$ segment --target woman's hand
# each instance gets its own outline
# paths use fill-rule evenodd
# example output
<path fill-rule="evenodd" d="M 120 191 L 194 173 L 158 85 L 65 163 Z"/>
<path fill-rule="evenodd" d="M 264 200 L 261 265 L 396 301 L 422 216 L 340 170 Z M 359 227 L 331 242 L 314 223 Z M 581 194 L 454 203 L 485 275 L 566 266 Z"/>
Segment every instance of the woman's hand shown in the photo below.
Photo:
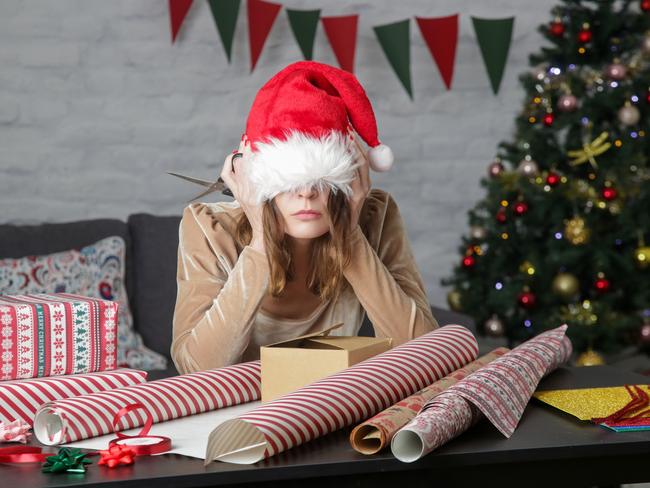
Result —
<path fill-rule="evenodd" d="M 360 165 L 357 170 L 356 178 L 352 181 L 351 186 L 353 193 L 349 199 L 350 203 L 352 216 L 351 221 L 351 231 L 354 231 L 358 224 L 361 211 L 366 198 L 370 192 L 371 186 L 369 167 L 369 162 L 367 152 L 362 147 L 357 135 L 352 130 L 348 129 L 351 138 L 354 142 L 354 147 L 357 161 Z"/>
<path fill-rule="evenodd" d="M 220 176 L 232 192 L 234 197 L 240 204 L 250 223 L 253 235 L 250 246 L 261 252 L 265 252 L 263 235 L 263 221 L 262 216 L 263 205 L 259 205 L 254 201 L 255 193 L 249 178 L 247 176 L 247 171 L 251 156 L 250 142 L 245 136 L 240 143 L 238 150 L 228 155 L 225 160 Z"/>

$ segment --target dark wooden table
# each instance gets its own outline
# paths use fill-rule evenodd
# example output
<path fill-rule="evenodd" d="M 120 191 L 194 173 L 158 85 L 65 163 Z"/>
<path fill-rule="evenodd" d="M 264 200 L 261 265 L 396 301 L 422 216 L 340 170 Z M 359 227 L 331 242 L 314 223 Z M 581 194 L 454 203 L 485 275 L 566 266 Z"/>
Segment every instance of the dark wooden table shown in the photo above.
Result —
<path fill-rule="evenodd" d="M 38 465 L 0 465 L 0 486 L 10 488 L 75 486 L 127 487 L 258 486 L 306 487 L 333 486 L 377 487 L 382 486 L 506 486 L 606 486 L 650 480 L 650 432 L 631 432 L 617 433 L 576 419 L 532 399 L 516 431 L 510 439 L 506 439 L 485 421 L 415 463 L 401 463 L 388 451 L 372 456 L 364 456 L 353 451 L 348 442 L 349 429 L 337 432 L 253 465 L 239 465 L 215 462 L 204 468 L 202 460 L 173 454 L 137 459 L 134 465 L 112 469 L 96 465 L 97 456 L 85 474 L 42 474 Z M 595 387 L 650 383 L 648 377 L 606 366 L 580 368 L 560 368 L 540 383 L 540 390 L 580 387 Z"/>

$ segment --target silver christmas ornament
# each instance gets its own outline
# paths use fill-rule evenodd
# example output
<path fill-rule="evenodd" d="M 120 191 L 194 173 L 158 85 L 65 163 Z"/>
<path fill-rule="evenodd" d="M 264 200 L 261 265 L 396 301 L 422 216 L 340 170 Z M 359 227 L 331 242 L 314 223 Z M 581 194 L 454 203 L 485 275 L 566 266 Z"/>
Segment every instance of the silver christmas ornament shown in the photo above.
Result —
<path fill-rule="evenodd" d="M 530 177 L 534 176 L 538 174 L 539 170 L 537 163 L 533 160 L 524 159 L 520 161 L 517 170 L 520 174 Z"/>
<path fill-rule="evenodd" d="M 628 103 L 621 108 L 618 112 L 618 118 L 621 123 L 627 126 L 632 126 L 638 123 L 640 119 L 640 112 L 637 107 Z"/>

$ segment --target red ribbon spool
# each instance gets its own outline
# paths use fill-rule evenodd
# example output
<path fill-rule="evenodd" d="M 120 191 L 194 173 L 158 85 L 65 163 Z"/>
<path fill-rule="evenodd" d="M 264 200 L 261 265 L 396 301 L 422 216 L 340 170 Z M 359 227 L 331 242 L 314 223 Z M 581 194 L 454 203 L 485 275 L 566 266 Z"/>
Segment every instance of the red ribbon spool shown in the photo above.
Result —
<path fill-rule="evenodd" d="M 47 457 L 56 453 L 43 453 L 41 447 L 21 446 L 17 446 L 15 447 L 10 447 L 0 448 L 0 463 L 27 463 L 44 462 Z"/>
<path fill-rule="evenodd" d="M 109 441 L 109 448 L 115 445 L 131 447 L 135 452 L 137 456 L 160 454 L 169 451 L 172 447 L 172 443 L 170 438 L 162 436 L 152 436 L 148 434 L 153 424 L 153 418 L 149 410 L 142 403 L 132 403 L 121 409 L 117 412 L 113 420 L 113 426 L 116 431 L 117 438 Z M 117 431 L 119 422 L 123 416 L 136 409 L 143 409 L 146 414 L 146 418 L 145 423 L 140 432 L 133 436 L 127 435 Z"/>

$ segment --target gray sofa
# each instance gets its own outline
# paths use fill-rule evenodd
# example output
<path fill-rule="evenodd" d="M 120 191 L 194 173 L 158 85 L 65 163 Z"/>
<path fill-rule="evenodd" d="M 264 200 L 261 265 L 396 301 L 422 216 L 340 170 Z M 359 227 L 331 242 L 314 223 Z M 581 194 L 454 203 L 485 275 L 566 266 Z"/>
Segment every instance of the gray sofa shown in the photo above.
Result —
<path fill-rule="evenodd" d="M 179 216 L 159 216 L 143 213 L 136 213 L 129 216 L 126 222 L 116 219 L 97 219 L 36 225 L 18 225 L 0 224 L 0 258 L 15 258 L 31 255 L 47 254 L 85 246 L 108 236 L 120 235 L 127 243 L 126 264 L 126 287 L 134 320 L 134 325 L 148 347 L 169 357 L 172 332 L 172 317 L 176 296 L 176 277 Z M 441 325 L 452 323 L 464 325 L 476 332 L 474 321 L 468 316 L 433 306 L 433 314 Z M 170 358 L 170 368 L 165 371 L 152 371 L 148 378 L 153 379 L 177 374 Z M 359 335 L 371 336 L 374 332 L 367 315 Z"/>

